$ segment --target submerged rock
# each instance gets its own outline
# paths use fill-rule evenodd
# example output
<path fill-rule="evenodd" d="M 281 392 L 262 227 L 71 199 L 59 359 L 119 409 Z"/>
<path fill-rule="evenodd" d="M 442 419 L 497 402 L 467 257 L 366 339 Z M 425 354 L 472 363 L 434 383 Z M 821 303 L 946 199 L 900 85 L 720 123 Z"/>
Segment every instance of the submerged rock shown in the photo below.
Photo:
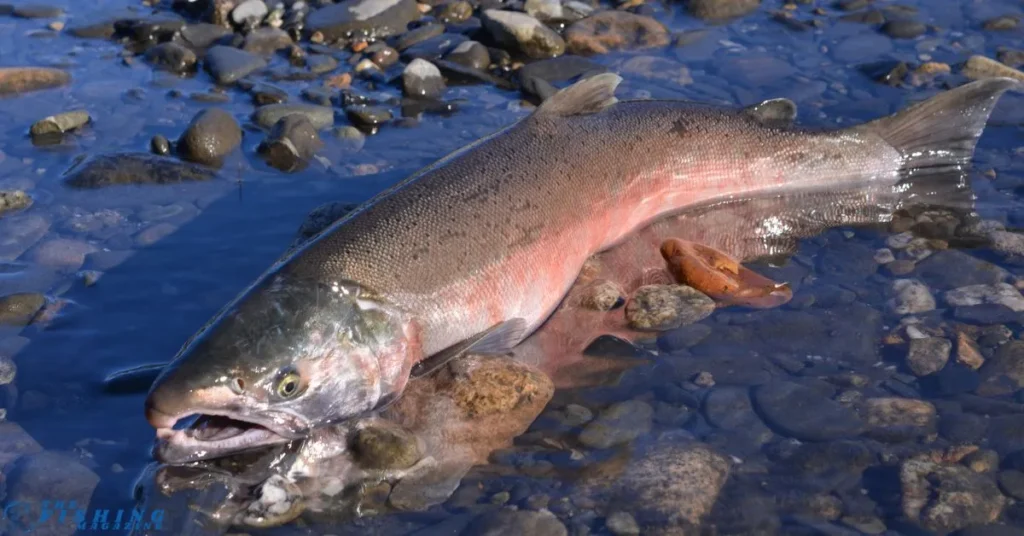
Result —
<path fill-rule="evenodd" d="M 208 49 L 205 60 L 205 68 L 218 84 L 229 85 L 254 72 L 267 66 L 267 62 L 262 58 L 254 54 L 230 46 L 218 45 Z"/>
<path fill-rule="evenodd" d="M 29 207 L 32 203 L 31 197 L 24 192 L 19 190 L 11 191 L 0 191 L 0 215 Z"/>
<path fill-rule="evenodd" d="M 921 377 L 933 374 L 944 368 L 949 359 L 952 344 L 948 339 L 937 337 L 913 338 L 909 344 L 907 359 L 907 366 L 915 375 Z"/>
<path fill-rule="evenodd" d="M 652 423 L 653 409 L 645 402 L 632 400 L 614 404 L 602 412 L 581 431 L 579 439 L 582 444 L 590 448 L 603 449 L 630 442 L 640 436 L 649 432 Z"/>
<path fill-rule="evenodd" d="M 868 427 L 867 434 L 880 440 L 898 442 L 928 435 L 934 432 L 936 427 L 936 409 L 931 403 L 920 400 L 892 397 L 867 399 L 863 402 L 862 409 L 866 423 Z"/>
<path fill-rule="evenodd" d="M 721 21 L 746 15 L 756 10 L 760 4 L 760 0 L 688 0 L 688 8 L 691 14 L 700 19 L 716 21 Z"/>
<path fill-rule="evenodd" d="M 704 294 L 690 287 L 681 285 L 648 285 L 639 288 L 626 304 L 625 315 L 631 327 L 641 330 L 662 331 L 676 328 L 699 321 L 711 315 L 716 306 L 714 301 Z"/>
<path fill-rule="evenodd" d="M 347 0 L 337 4 L 328 5 L 310 13 L 305 20 L 306 30 L 309 34 L 320 33 L 327 42 L 352 36 L 367 37 L 376 39 L 404 33 L 409 23 L 420 18 L 420 13 L 414 0 Z"/>
<path fill-rule="evenodd" d="M 1005 504 L 1005 499 L 991 475 L 977 473 L 962 465 L 948 465 L 936 463 L 925 455 L 906 460 L 900 468 L 900 481 L 902 492 L 902 509 L 907 518 L 929 530 L 944 533 L 954 531 L 971 525 L 991 523 L 998 518 Z"/>
<path fill-rule="evenodd" d="M 805 441 L 825 441 L 850 437 L 860 434 L 863 429 L 863 423 L 853 410 L 830 399 L 817 390 L 794 383 L 782 381 L 775 381 L 755 388 L 753 392 L 753 401 L 767 424 L 788 436 Z"/>
<path fill-rule="evenodd" d="M 170 41 L 158 45 L 147 50 L 145 54 L 145 59 L 159 69 L 177 73 L 185 73 L 193 71 L 198 61 L 197 56 L 194 51 L 176 42 Z"/>
<path fill-rule="evenodd" d="M 669 32 L 665 26 L 653 18 L 622 11 L 604 11 L 574 22 L 566 31 L 565 36 L 569 51 L 578 55 L 605 54 L 613 50 L 643 49 L 667 46 L 670 41 Z"/>
<path fill-rule="evenodd" d="M 8 325 L 21 326 L 27 325 L 32 319 L 46 303 L 46 298 L 42 294 L 34 293 L 16 293 L 0 297 L 0 324 Z"/>
<path fill-rule="evenodd" d="M 537 511 L 500 509 L 482 515 L 471 522 L 463 534 L 475 534 L 492 536 L 517 534 L 543 536 L 566 536 L 568 532 L 562 522 L 549 511 Z"/>
<path fill-rule="evenodd" d="M 0 97 L 13 95 L 40 90 L 60 87 L 69 83 L 71 79 L 70 73 L 59 69 L 38 67 L 6 67 L 0 69 Z"/>
<path fill-rule="evenodd" d="M 214 108 L 201 111 L 196 114 L 178 143 L 178 150 L 183 159 L 214 167 L 221 167 L 224 158 L 241 144 L 241 129 L 237 122 L 231 114 L 221 109 Z"/>
<path fill-rule="evenodd" d="M 185 182 L 210 180 L 216 177 L 216 172 L 203 166 L 143 153 L 122 153 L 96 156 L 75 167 L 66 174 L 64 181 L 66 185 L 76 188 L 95 188 L 116 185 L 139 184 L 171 184 Z"/>
<path fill-rule="evenodd" d="M 446 88 L 444 80 L 438 68 L 428 61 L 421 59 L 416 59 L 407 65 L 402 75 L 403 91 L 406 96 L 431 99 L 436 99 L 442 96 Z"/>
<path fill-rule="evenodd" d="M 76 522 L 69 516 L 53 515 L 47 516 L 43 510 L 49 503 L 60 502 L 67 505 L 74 503 L 78 509 L 88 510 L 92 494 L 99 482 L 99 476 L 70 456 L 48 451 L 44 451 L 26 455 L 7 465 L 4 470 L 8 491 L 6 499 L 12 503 L 23 504 L 26 508 L 17 510 L 16 515 L 20 514 L 17 524 L 21 526 L 30 526 L 31 530 L 14 532 L 18 534 L 70 535 L 77 532 Z"/>
<path fill-rule="evenodd" d="M 1019 290 L 1009 283 L 997 283 L 993 285 L 973 285 L 962 287 L 949 291 L 944 294 L 945 301 L 951 306 L 970 306 L 986 304 L 1001 304 L 1016 312 L 1024 311 L 1024 297 Z"/>
<path fill-rule="evenodd" d="M 305 115 L 292 114 L 284 117 L 277 122 L 267 138 L 258 148 L 258 152 L 263 155 L 269 165 L 279 170 L 288 172 L 302 169 L 314 155 L 323 145 L 316 128 Z"/>
<path fill-rule="evenodd" d="M 525 13 L 492 9 L 488 9 L 483 12 L 482 20 L 483 26 L 493 37 L 496 41 L 504 46 L 516 48 L 529 57 L 536 59 L 541 59 L 559 56 L 565 52 L 566 45 L 562 37 L 539 21 Z"/>
<path fill-rule="evenodd" d="M 328 128 L 334 125 L 334 110 L 330 107 L 308 104 L 293 104 L 281 103 L 262 106 L 255 111 L 252 117 L 254 122 L 265 128 L 273 128 L 280 120 L 286 116 L 294 114 L 305 116 L 317 130 Z"/>

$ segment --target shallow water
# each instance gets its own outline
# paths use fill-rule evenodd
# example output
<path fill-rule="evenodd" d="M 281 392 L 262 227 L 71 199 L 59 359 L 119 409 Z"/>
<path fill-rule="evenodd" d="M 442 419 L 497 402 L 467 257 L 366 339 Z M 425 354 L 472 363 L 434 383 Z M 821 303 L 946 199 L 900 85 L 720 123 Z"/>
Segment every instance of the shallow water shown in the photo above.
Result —
<path fill-rule="evenodd" d="M 21 189 L 34 198 L 31 208 L 0 217 L 5 233 L 24 232 L 5 252 L 0 295 L 36 291 L 64 305 L 47 325 L 0 326 L 0 353 L 16 349 L 17 377 L 6 389 L 7 416 L 47 450 L 68 453 L 100 477 L 89 505 L 110 510 L 133 507 L 135 482 L 151 458 L 153 431 L 142 416 L 142 396 L 104 394 L 101 379 L 115 370 L 170 359 L 181 344 L 283 252 L 309 210 L 327 201 L 360 202 L 442 155 L 527 115 L 532 107 L 519 93 L 482 85 L 451 86 L 444 98 L 459 106 L 451 115 L 424 114 L 415 125 L 386 125 L 357 151 L 326 131 L 319 159 L 299 173 L 283 174 L 266 165 L 254 151 L 264 134 L 246 123 L 254 108 L 248 92 L 225 89 L 226 101 L 210 105 L 188 97 L 214 88 L 206 72 L 183 78 L 154 71 L 140 56 L 124 63 L 119 43 L 44 32 L 54 19 L 73 25 L 141 7 L 130 0 L 51 1 L 67 10 L 59 19 L 0 18 L 0 66 L 60 66 L 73 75 L 69 86 L 0 99 L 0 190 Z M 579 497 L 567 474 L 615 455 L 614 450 L 594 452 L 541 446 L 538 438 L 573 438 L 577 432 L 550 419 L 572 401 L 597 413 L 608 404 L 637 399 L 653 407 L 653 425 L 636 443 L 703 441 L 738 461 L 703 526 L 719 533 L 846 533 L 840 517 L 876 517 L 893 534 L 928 533 L 903 515 L 897 466 L 910 454 L 961 442 L 997 450 L 1003 470 L 1019 469 L 1010 454 L 1023 447 L 1024 410 L 1018 384 L 974 399 L 979 373 L 951 366 L 931 378 L 918 379 L 906 368 L 905 347 L 882 340 L 901 322 L 886 306 L 893 279 L 917 277 L 933 290 L 940 309 L 920 315 L 925 326 L 952 338 L 953 310 L 942 302 L 941 292 L 977 283 L 994 283 L 995 265 L 1012 284 L 1022 273 L 1021 257 L 987 247 L 934 252 L 909 275 L 894 276 L 872 258 L 894 232 L 839 228 L 799 241 L 797 252 L 778 267 L 760 266 L 762 274 L 794 284 L 794 302 L 771 311 L 720 310 L 704 321 L 708 334 L 701 342 L 628 372 L 618 385 L 557 395 L 519 447 L 496 455 L 493 466 L 473 471 L 453 502 L 423 514 L 396 514 L 329 527 L 287 528 L 280 533 L 409 533 L 441 523 L 448 531 L 462 530 L 474 516 L 492 510 L 490 496 L 510 490 L 510 503 L 526 504 L 526 497 L 548 494 L 552 510 L 574 534 L 609 533 L 603 518 L 619 506 L 579 499 L 566 505 L 560 497 Z M 653 4 L 655 17 L 674 31 L 708 28 L 708 36 L 685 46 L 597 55 L 589 58 L 623 75 L 619 98 L 678 98 L 745 106 L 770 98 L 789 97 L 798 105 L 801 124 L 845 126 L 881 116 L 963 80 L 958 65 L 975 53 L 995 58 L 1001 47 L 1024 48 L 1024 28 L 992 32 L 981 27 L 991 17 L 1022 14 L 1020 2 L 938 0 L 900 3 L 918 10 L 911 18 L 939 27 L 916 39 L 892 39 L 870 25 L 836 20 L 843 13 L 824 2 L 797 7 L 797 17 L 808 21 L 815 6 L 826 9 L 823 28 L 799 32 L 770 19 L 782 3 L 769 1 L 753 14 L 715 27 L 689 16 L 679 3 Z M 938 407 L 939 427 L 897 441 L 856 436 L 843 443 L 830 436 L 811 453 L 799 451 L 791 436 L 745 402 L 747 388 L 789 375 L 811 385 L 815 400 L 896 396 L 928 400 Z M 154 134 L 176 140 L 197 111 L 211 107 L 226 109 L 244 126 L 242 145 L 224 164 L 221 179 L 204 184 L 72 190 L 62 185 L 62 176 L 80 157 L 120 152 L 147 152 Z M 979 145 L 970 177 L 979 216 L 1018 229 L 1024 216 L 1019 190 L 1024 183 L 1024 95 L 1004 95 Z M 917 86 L 892 87 L 873 81 L 859 66 L 878 61 L 905 61 L 914 65 L 926 60 L 950 64 L 954 73 Z M 55 146 L 35 146 L 28 134 L 30 124 L 48 115 L 72 109 L 87 109 L 93 121 Z M 94 252 L 82 260 L 38 253 L 46 242 L 61 238 Z M 996 519 L 1024 527 L 1024 514 L 1004 482 L 1007 505 Z M 99 211 L 116 211 L 109 224 L 81 232 L 77 226 Z M 277 81 L 296 103 L 307 82 Z M 709 418 L 705 397 L 714 392 L 725 414 Z M 374 91 L 358 80 L 354 87 L 365 94 L 399 95 L 395 87 Z M 104 272 L 95 285 L 85 286 L 80 269 Z M 1011 339 L 1020 338 L 1022 321 L 1018 315 L 1007 325 Z M 864 449 L 871 462 L 850 462 L 849 449 Z M 691 381 L 700 371 L 712 374 L 714 388 Z M 643 524 L 652 515 L 621 504 Z M 1006 350 L 981 344 L 988 360 Z M 17 447 L 4 447 L 5 462 L 15 458 Z M 864 384 L 849 384 L 850 373 L 864 376 Z M 814 413 L 815 408 L 798 406 L 781 410 Z M 286 66 L 286 58 L 277 55 L 270 67 Z M 1003 326 L 1003 319 L 973 323 Z"/>

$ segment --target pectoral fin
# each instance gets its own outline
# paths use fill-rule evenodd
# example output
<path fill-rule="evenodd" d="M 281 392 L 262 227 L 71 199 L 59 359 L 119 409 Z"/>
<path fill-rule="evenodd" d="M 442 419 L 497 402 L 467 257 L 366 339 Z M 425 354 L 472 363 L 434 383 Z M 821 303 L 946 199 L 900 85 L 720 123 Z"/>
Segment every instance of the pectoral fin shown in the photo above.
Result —
<path fill-rule="evenodd" d="M 755 308 L 773 308 L 787 303 L 792 297 L 792 291 L 788 284 L 775 282 L 743 266 L 735 259 L 725 253 L 697 243 L 671 238 L 662 243 L 661 252 L 668 265 L 668 269 L 678 281 L 702 292 L 723 305 L 739 305 Z"/>
<path fill-rule="evenodd" d="M 412 370 L 410 376 L 416 378 L 432 373 L 452 360 L 468 353 L 481 354 L 500 354 L 508 352 L 523 339 L 527 328 L 526 320 L 519 318 L 515 318 L 495 325 L 485 331 L 426 358 L 415 365 Z"/>

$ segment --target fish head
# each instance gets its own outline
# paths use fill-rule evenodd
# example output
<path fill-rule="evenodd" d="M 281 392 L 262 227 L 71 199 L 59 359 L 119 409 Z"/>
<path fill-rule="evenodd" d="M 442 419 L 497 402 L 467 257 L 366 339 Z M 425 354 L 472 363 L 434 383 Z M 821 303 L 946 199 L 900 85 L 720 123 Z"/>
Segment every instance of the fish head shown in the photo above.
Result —
<path fill-rule="evenodd" d="M 373 411 L 395 399 L 404 389 L 413 363 L 419 359 L 418 333 L 408 314 L 356 283 L 344 281 L 326 283 L 273 272 L 237 298 L 189 340 L 152 386 L 146 400 L 146 417 L 157 432 L 156 458 L 173 464 L 206 459 L 303 438 L 313 429 Z"/>

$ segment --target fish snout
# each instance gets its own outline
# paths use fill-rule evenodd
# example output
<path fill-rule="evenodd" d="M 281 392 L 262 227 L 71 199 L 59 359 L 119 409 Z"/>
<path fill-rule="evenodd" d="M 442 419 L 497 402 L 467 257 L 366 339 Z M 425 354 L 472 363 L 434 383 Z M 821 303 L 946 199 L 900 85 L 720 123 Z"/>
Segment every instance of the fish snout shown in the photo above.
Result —
<path fill-rule="evenodd" d="M 145 404 L 145 416 L 150 425 L 156 429 L 168 429 L 173 428 L 178 421 L 182 416 L 166 412 L 158 408 L 154 402 L 152 397 L 148 397 Z"/>

